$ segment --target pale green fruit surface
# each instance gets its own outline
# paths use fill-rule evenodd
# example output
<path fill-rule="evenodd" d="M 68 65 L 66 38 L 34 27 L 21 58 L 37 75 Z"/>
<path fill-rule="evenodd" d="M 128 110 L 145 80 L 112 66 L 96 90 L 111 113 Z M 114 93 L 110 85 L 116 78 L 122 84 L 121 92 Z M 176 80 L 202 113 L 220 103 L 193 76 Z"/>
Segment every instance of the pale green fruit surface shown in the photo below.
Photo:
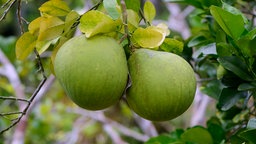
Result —
<path fill-rule="evenodd" d="M 133 111 L 142 117 L 149 120 L 156 121 L 161 121 L 170 120 L 180 115 L 186 111 L 189 107 L 193 101 L 196 89 L 196 81 L 193 69 L 191 67 L 183 58 L 177 55 L 171 53 L 156 51 L 145 49 L 137 49 L 131 56 L 128 61 L 128 66 L 131 78 L 132 83 L 131 87 L 127 90 L 127 94 L 126 98 L 129 105 Z"/>
<path fill-rule="evenodd" d="M 64 44 L 57 53 L 54 63 L 54 68 L 56 76 L 60 83 L 63 87 L 68 96 L 72 99 L 74 103 L 83 108 L 91 110 L 100 110 L 108 107 L 118 102 L 126 86 L 128 74 L 128 70 L 126 57 L 123 49 L 113 38 L 102 36 L 96 36 L 88 39 L 83 35 L 71 39 Z"/>

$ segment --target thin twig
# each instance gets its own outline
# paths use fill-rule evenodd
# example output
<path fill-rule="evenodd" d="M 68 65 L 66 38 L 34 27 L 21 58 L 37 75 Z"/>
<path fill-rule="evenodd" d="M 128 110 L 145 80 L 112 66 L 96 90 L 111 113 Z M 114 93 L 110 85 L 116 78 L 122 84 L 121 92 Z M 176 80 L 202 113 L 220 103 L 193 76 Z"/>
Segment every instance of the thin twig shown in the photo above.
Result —
<path fill-rule="evenodd" d="M 17 11 L 18 21 L 21 32 L 22 35 L 24 32 L 23 23 L 23 19 L 21 15 L 21 11 L 22 1 L 20 0 L 18 0 L 18 6 Z"/>
<path fill-rule="evenodd" d="M 14 97 L 0 96 L 0 99 L 3 100 L 7 100 L 20 101 L 29 103 L 29 101 L 28 100 L 15 97 Z"/>
<path fill-rule="evenodd" d="M 0 131 L 0 134 L 2 134 L 10 129 L 20 122 L 20 121 L 24 115 L 26 115 L 27 112 L 30 106 L 34 99 L 37 95 L 44 84 L 46 82 L 47 78 L 45 74 L 44 69 L 42 64 L 41 59 L 36 49 L 34 49 L 34 52 L 36 56 L 40 71 L 43 77 L 43 78 L 34 92 L 28 101 L 28 103 L 24 109 L 19 117 L 8 127 Z"/>
<path fill-rule="evenodd" d="M 8 6 L 3 13 L 0 19 L 0 23 L 4 18 L 5 20 L 6 16 L 10 10 L 11 6 L 12 8 L 13 6 L 17 0 L 13 0 L 11 3 L 11 0 L 9 0 L 1 7 L 3 8 L 7 6 Z"/>

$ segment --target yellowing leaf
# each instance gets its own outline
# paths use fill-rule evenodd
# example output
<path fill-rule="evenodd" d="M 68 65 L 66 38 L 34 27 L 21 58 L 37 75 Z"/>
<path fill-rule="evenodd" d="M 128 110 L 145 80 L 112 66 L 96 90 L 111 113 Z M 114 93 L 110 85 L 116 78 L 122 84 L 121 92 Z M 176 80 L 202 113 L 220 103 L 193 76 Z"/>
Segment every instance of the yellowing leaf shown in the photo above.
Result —
<path fill-rule="evenodd" d="M 52 0 L 50 1 L 49 1 L 45 3 L 42 5 L 41 6 L 39 9 L 42 14 L 47 14 L 53 16 L 64 16 L 66 15 L 71 11 L 67 4 L 63 1 L 59 0 Z"/>
<path fill-rule="evenodd" d="M 25 33 L 17 40 L 16 45 L 16 53 L 17 59 L 21 60 L 25 60 L 33 50 L 35 47 L 36 41 L 36 37 L 30 33 L 28 32 Z"/>
<path fill-rule="evenodd" d="M 165 34 L 159 31 L 157 27 L 153 26 L 151 26 L 144 29 L 145 28 L 140 28 L 140 27 L 134 31 L 132 38 L 136 41 L 139 46 L 146 48 L 154 48 L 160 46 L 163 42 L 165 38 Z"/>
<path fill-rule="evenodd" d="M 40 28 L 41 21 L 45 18 L 42 17 L 39 17 L 37 18 L 30 23 L 28 27 L 28 29 L 31 34 L 38 35 Z"/>
<path fill-rule="evenodd" d="M 127 12 L 128 18 L 127 16 L 128 22 L 129 23 L 135 27 L 137 28 L 139 26 L 140 18 L 136 12 L 132 10 L 128 9 Z"/>
<path fill-rule="evenodd" d="M 50 40 L 54 39 L 58 37 L 62 34 L 64 29 L 64 25 L 65 25 L 63 21 L 57 17 L 46 17 L 41 21 L 39 34 L 38 39 L 40 41 Z"/>
<path fill-rule="evenodd" d="M 71 11 L 66 17 L 65 21 L 64 34 L 62 35 L 69 35 L 69 33 L 73 33 L 73 32 L 78 24 L 78 20 L 80 16 L 76 11 Z"/>
<path fill-rule="evenodd" d="M 160 23 L 156 26 L 159 30 L 160 31 L 166 35 L 164 36 L 168 36 L 170 33 L 170 31 L 167 25 L 163 23 Z"/>
<path fill-rule="evenodd" d="M 117 30 L 117 26 L 119 25 L 119 21 L 115 21 L 111 19 L 111 17 L 107 15 L 102 12 L 95 10 L 93 10 L 86 13 L 81 17 L 80 22 L 80 27 L 79 27 L 82 32 L 85 33 L 86 37 L 90 37 L 95 35 L 98 34 L 103 34 L 115 31 Z"/>
<path fill-rule="evenodd" d="M 143 11 L 144 13 L 144 15 L 147 21 L 151 23 L 153 19 L 154 19 L 156 14 L 156 10 L 153 4 L 153 3 L 148 0 L 147 0 L 144 5 Z"/>
<path fill-rule="evenodd" d="M 52 40 L 38 41 L 36 43 L 36 48 L 39 54 L 41 54 L 49 48 L 50 46 L 55 44 L 59 39 L 59 38 L 59 37 Z"/>

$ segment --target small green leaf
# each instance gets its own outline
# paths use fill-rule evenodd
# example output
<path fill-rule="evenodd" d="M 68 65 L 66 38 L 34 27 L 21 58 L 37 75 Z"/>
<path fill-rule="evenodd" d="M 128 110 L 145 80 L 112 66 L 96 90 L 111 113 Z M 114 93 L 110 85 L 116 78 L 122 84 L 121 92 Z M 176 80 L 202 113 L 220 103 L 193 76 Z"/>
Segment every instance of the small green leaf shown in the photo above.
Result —
<path fill-rule="evenodd" d="M 43 41 L 50 40 L 54 39 L 58 37 L 63 33 L 64 27 L 65 25 L 63 21 L 57 17 L 45 17 L 42 21 L 41 19 L 40 29 L 38 39 L 39 41 Z"/>
<path fill-rule="evenodd" d="M 238 39 L 244 31 L 245 30 L 244 25 L 244 20 L 242 16 L 240 15 L 234 14 L 227 11 L 219 7 L 215 6 L 211 6 L 210 9 L 210 11 L 212 15 L 217 22 L 220 26 L 225 32 L 228 35 L 234 39 Z"/>
<path fill-rule="evenodd" d="M 139 45 L 144 48 L 154 48 L 160 46 L 163 42 L 165 38 L 165 34 L 160 31 L 159 30 L 157 27 L 152 26 L 145 28 L 146 29 L 140 27 L 134 31 L 132 37 L 137 43 Z"/>
<path fill-rule="evenodd" d="M 39 8 L 40 12 L 44 14 L 44 13 L 52 16 L 64 16 L 66 15 L 71 11 L 67 4 L 63 1 L 59 0 L 52 0 L 47 2 L 46 2 Z"/>
<path fill-rule="evenodd" d="M 135 11 L 137 14 L 139 12 L 140 8 L 140 1 L 138 0 L 125 0 L 125 2 L 127 9 L 131 9 Z"/>
<path fill-rule="evenodd" d="M 194 6 L 198 8 L 203 8 L 201 3 L 199 2 L 201 1 L 195 0 L 163 0 L 166 2 L 178 3 L 182 3 Z"/>
<path fill-rule="evenodd" d="M 218 58 L 218 60 L 223 67 L 228 70 L 231 71 L 239 77 L 243 79 L 248 81 L 252 81 L 253 79 L 250 75 L 250 74 L 245 63 L 239 58 L 236 56 L 224 56 L 226 57 L 222 57 Z"/>
<path fill-rule="evenodd" d="M 196 127 L 192 127 L 194 128 L 189 129 L 186 131 L 181 135 L 181 139 L 186 142 L 189 142 L 199 144 L 213 144 L 213 140 L 211 135 L 208 131 L 208 130 L 202 127 L 198 126 Z"/>
<path fill-rule="evenodd" d="M 107 15 L 102 12 L 95 10 L 93 10 L 86 13 L 81 17 L 80 22 L 80 27 L 79 27 L 82 32 L 85 33 L 86 37 L 90 37 L 97 34 L 103 34 L 116 31 L 117 30 L 117 26 L 120 25 L 119 21 L 114 21 L 111 17 Z"/>
<path fill-rule="evenodd" d="M 211 55 L 209 54 L 216 55 L 217 55 L 216 48 L 216 44 L 215 43 L 211 43 L 206 45 L 205 45 L 201 47 L 193 53 L 193 58 L 197 59 L 198 57 L 202 56 Z"/>
<path fill-rule="evenodd" d="M 33 50 L 35 48 L 36 42 L 36 37 L 30 33 L 28 32 L 25 33 L 17 40 L 16 45 L 16 53 L 17 59 L 21 60 L 25 60 Z"/>
<path fill-rule="evenodd" d="M 118 4 L 116 0 L 104 0 L 103 3 L 103 5 L 106 10 L 111 17 L 115 20 L 119 18 L 120 17 L 120 13 L 118 9 L 117 8 Z"/>
<path fill-rule="evenodd" d="M 144 6 L 143 10 L 144 14 L 146 20 L 151 23 L 153 19 L 154 19 L 156 15 L 156 11 L 155 7 L 151 1 L 147 0 L 144 5 Z"/>
<path fill-rule="evenodd" d="M 183 42 L 177 40 L 172 38 L 165 38 L 165 39 L 164 41 L 160 47 L 161 49 L 167 52 L 170 52 L 178 54 L 182 53 L 184 45 Z"/>
<path fill-rule="evenodd" d="M 219 97 L 219 101 L 218 106 L 222 109 L 220 110 L 226 111 L 228 110 L 236 104 L 238 100 L 244 97 L 246 97 L 246 93 L 245 92 L 237 91 L 236 89 L 232 88 L 223 88 Z"/>
<path fill-rule="evenodd" d="M 226 43 L 222 42 L 221 42 L 217 44 L 216 47 L 217 52 L 219 57 L 229 56 L 233 56 L 232 55 L 234 52 L 234 48 L 230 45 Z"/>
<path fill-rule="evenodd" d="M 215 80 L 213 80 L 209 82 L 205 85 L 207 86 L 203 86 L 199 89 L 205 94 L 206 94 L 211 97 L 217 100 L 218 99 L 222 89 L 223 89 L 223 85 L 219 82 L 221 81 Z"/>

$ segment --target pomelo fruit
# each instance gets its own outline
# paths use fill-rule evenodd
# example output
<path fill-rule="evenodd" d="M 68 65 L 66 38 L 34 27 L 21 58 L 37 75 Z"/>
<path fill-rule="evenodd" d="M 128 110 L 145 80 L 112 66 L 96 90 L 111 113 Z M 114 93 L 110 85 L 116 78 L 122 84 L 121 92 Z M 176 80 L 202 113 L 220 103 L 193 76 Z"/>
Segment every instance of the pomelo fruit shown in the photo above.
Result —
<path fill-rule="evenodd" d="M 180 115 L 186 111 L 189 107 L 193 101 L 196 89 L 196 81 L 193 69 L 183 58 L 175 54 L 164 52 L 157 51 L 146 49 L 137 49 L 130 57 L 128 61 L 128 66 L 131 78 L 132 86 L 128 88 L 126 97 L 128 104 L 133 111 L 142 117 L 149 120 L 156 121 L 163 121 L 170 120 Z"/>
<path fill-rule="evenodd" d="M 64 89 L 66 93 L 71 99 L 75 103 L 79 106 L 86 109 L 91 110 L 100 110 L 108 107 L 118 102 L 126 86 L 128 74 L 128 70 L 126 57 L 123 49 L 113 38 L 105 36 L 95 36 L 88 39 L 83 35 L 74 37 L 65 43 L 63 45 L 58 51 L 54 62 L 54 66 L 55 74 L 60 83 Z"/>

